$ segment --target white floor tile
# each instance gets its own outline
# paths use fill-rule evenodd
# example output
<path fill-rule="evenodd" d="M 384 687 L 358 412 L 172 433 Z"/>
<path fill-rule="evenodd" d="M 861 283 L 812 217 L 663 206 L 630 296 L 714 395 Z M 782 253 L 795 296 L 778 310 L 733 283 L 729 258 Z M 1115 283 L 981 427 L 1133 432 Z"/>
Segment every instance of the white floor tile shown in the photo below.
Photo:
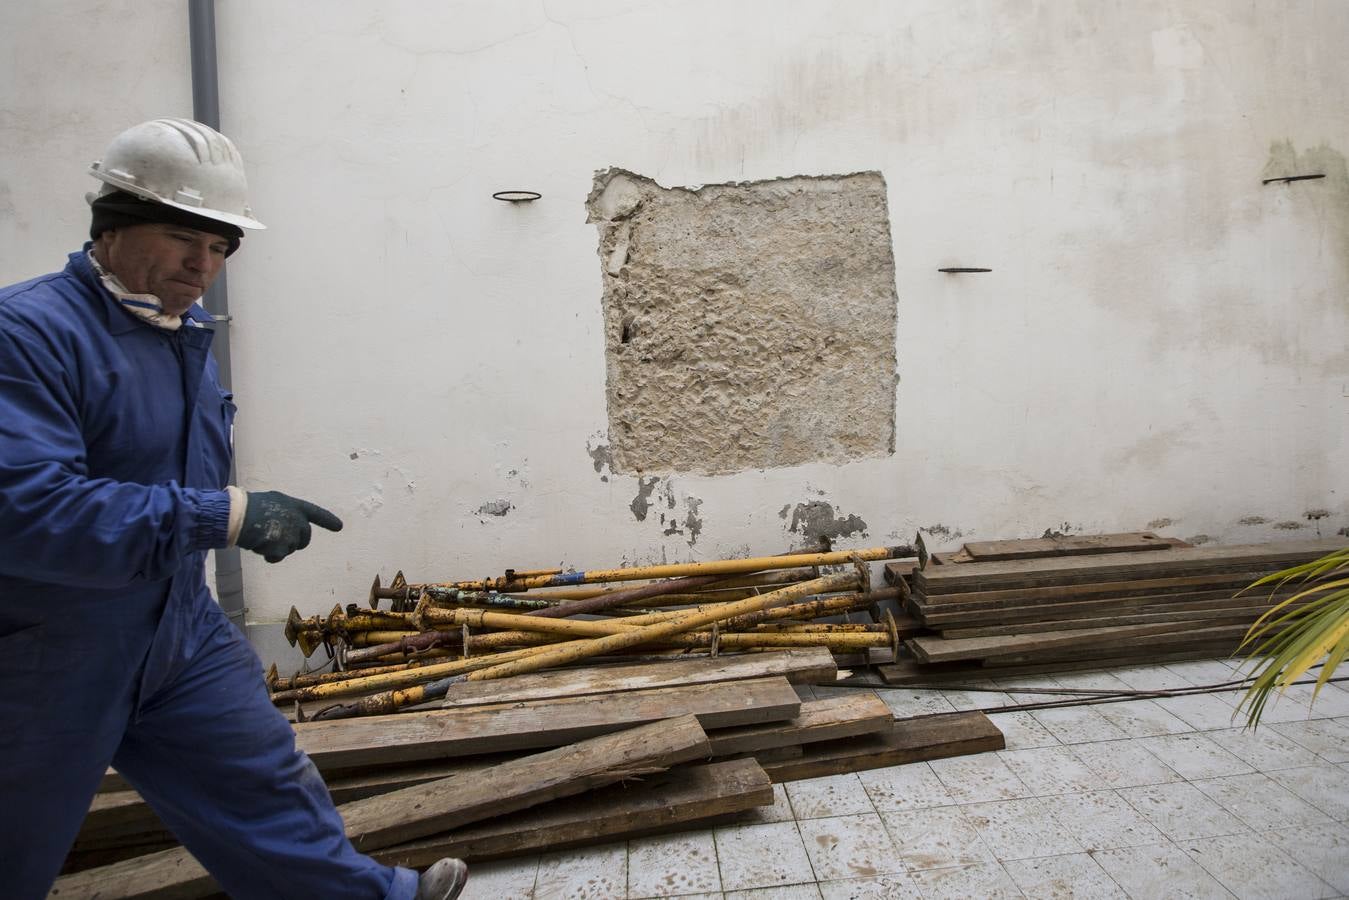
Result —
<path fill-rule="evenodd" d="M 875 692 L 890 708 L 897 718 L 903 718 L 951 712 L 956 711 L 939 690 L 888 689 L 879 689 Z"/>
<path fill-rule="evenodd" d="M 1108 721 L 1092 706 L 1081 706 L 1039 710 L 1032 713 L 1035 719 L 1055 736 L 1063 744 L 1074 744 L 1119 739 L 1130 736 Z"/>
<path fill-rule="evenodd" d="M 1141 666 L 1113 670 L 1113 674 L 1124 683 L 1137 690 L 1167 690 L 1188 688 L 1194 686 L 1191 682 L 1177 673 L 1163 666 Z"/>
<path fill-rule="evenodd" d="M 1243 821 L 1188 783 L 1176 783 L 1120 789 L 1117 793 L 1170 839 L 1177 841 L 1245 832 L 1249 830 Z"/>
<path fill-rule="evenodd" d="M 1171 900 L 1175 898 L 1225 898 L 1232 898 L 1230 892 L 1176 846 L 1167 844 L 1106 851 L 1096 854 L 1094 858 L 1116 883 L 1137 900 L 1152 898 Z"/>
<path fill-rule="evenodd" d="M 628 885 L 627 898 L 669 897 L 721 891 L 721 885 L 714 839 L 710 829 L 633 840 L 629 841 Z"/>
<path fill-rule="evenodd" d="M 975 691 L 952 689 L 943 689 L 942 694 L 955 710 L 963 710 L 986 709 L 1008 705 L 1014 702 L 1010 696 L 1005 693 L 997 691 Z"/>
<path fill-rule="evenodd" d="M 1151 753 L 1135 739 L 1074 745 L 1072 749 L 1075 755 L 1096 775 L 1102 780 L 1104 787 L 1117 788 L 1166 783 L 1182 780 L 1181 776 L 1156 756 Z"/>
<path fill-rule="evenodd" d="M 1307 803 L 1261 772 L 1249 774 L 1191 782 L 1193 786 L 1231 812 L 1253 829 L 1260 830 L 1276 828 L 1282 825 L 1293 826 L 1328 824 L 1333 820 L 1323 812 Z"/>
<path fill-rule="evenodd" d="M 1260 725 L 1275 725 L 1283 723 L 1293 723 L 1326 717 L 1312 714 L 1304 699 L 1299 699 L 1295 688 L 1284 694 L 1272 693 L 1260 713 Z M 1237 724 L 1245 725 L 1247 721 L 1248 709 L 1242 705 Z M 1236 706 L 1244 699 L 1244 695 L 1232 695 L 1231 700 Z"/>
<path fill-rule="evenodd" d="M 1152 701 L 1158 706 L 1190 725 L 1197 731 L 1203 731 L 1219 729 L 1229 729 L 1246 724 L 1243 719 L 1238 719 L 1236 709 L 1213 694 L 1194 694 L 1182 696 L 1158 699 Z"/>
<path fill-rule="evenodd" d="M 818 885 L 824 900 L 920 900 L 921 896 L 915 877 L 905 872 L 871 878 L 840 880 L 822 882 Z"/>
<path fill-rule="evenodd" d="M 753 808 L 742 813 L 741 824 L 763 824 L 775 822 L 793 821 L 793 815 L 784 784 L 773 784 L 774 801 L 772 805 Z"/>
<path fill-rule="evenodd" d="M 1114 791 L 1098 791 L 1053 798 L 1049 811 L 1087 851 L 1092 851 L 1166 842 L 1166 837 L 1140 813 Z"/>
<path fill-rule="evenodd" d="M 1262 833 L 1258 836 L 1278 847 L 1314 874 L 1343 894 L 1349 894 L 1349 829 L 1337 824 L 1290 829 L 1282 828 Z"/>
<path fill-rule="evenodd" d="M 1034 797 L 1097 790 L 1105 786 L 1103 780 L 1090 769 L 1066 746 L 1009 751 L 1000 751 L 997 755 L 1026 786 Z"/>
<path fill-rule="evenodd" d="M 1285 698 L 1296 701 L 1299 705 L 1307 708 L 1309 718 L 1314 719 L 1332 718 L 1349 715 L 1349 694 L 1333 684 L 1327 684 L 1317 694 L 1314 684 L 1298 684 L 1288 687 L 1284 693 Z"/>
<path fill-rule="evenodd" d="M 907 872 L 907 867 L 877 813 L 864 814 L 815 819 L 799 822 L 801 835 L 817 880 L 832 880 L 883 875 Z"/>
<path fill-rule="evenodd" d="M 1332 763 L 1349 762 L 1349 727 L 1340 719 L 1333 720 L 1313 720 L 1304 722 L 1262 725 L 1262 729 L 1266 727 L 1277 734 L 1290 740 L 1317 754 L 1327 761 Z"/>
<path fill-rule="evenodd" d="M 1054 680 L 1063 687 L 1069 689 L 1082 689 L 1086 691 L 1100 691 L 1104 690 L 1125 692 L 1134 689 L 1124 682 L 1112 671 L 1098 670 L 1096 671 L 1068 672 L 1053 675 Z"/>
<path fill-rule="evenodd" d="M 856 773 L 877 812 L 917 809 L 948 805 L 955 802 L 927 763 L 920 762 Z"/>
<path fill-rule="evenodd" d="M 1105 719 L 1131 737 L 1142 737 L 1190 732 L 1194 729 L 1186 722 L 1149 700 L 1137 700 L 1133 701 L 1098 705 L 1094 707 Z"/>
<path fill-rule="evenodd" d="M 1181 734 L 1139 739 L 1141 745 L 1187 779 L 1202 779 L 1253 772 L 1253 768 L 1223 748 L 1205 734 Z"/>
<path fill-rule="evenodd" d="M 626 896 L 627 874 L 627 844 L 620 843 L 544 855 L 540 861 L 533 900 L 553 900 L 557 898 L 584 898 L 588 900 L 623 900 Z"/>
<path fill-rule="evenodd" d="M 1060 745 L 1059 740 L 1039 723 L 1030 712 L 1008 712 L 989 715 L 990 720 L 1004 735 L 1006 749 L 1013 750 Z"/>
<path fill-rule="evenodd" d="M 475 862 L 469 866 L 469 879 L 460 896 L 461 900 L 532 900 L 540 859 L 536 856 L 519 859 L 510 859 L 492 862 Z"/>
<path fill-rule="evenodd" d="M 1339 765 L 1323 764 L 1267 772 L 1270 778 L 1302 799 L 1342 823 L 1349 818 L 1349 774 Z"/>
<path fill-rule="evenodd" d="M 1003 863 L 1005 869 L 1028 899 L 1035 900 L 1126 900 L 1127 896 L 1088 853 L 1008 861 Z"/>
<path fill-rule="evenodd" d="M 956 801 L 962 803 L 1009 799 L 1030 796 L 1030 791 L 996 754 L 979 754 L 931 761 L 930 766 L 945 788 Z"/>
<path fill-rule="evenodd" d="M 1223 748 L 1257 770 L 1265 771 L 1309 765 L 1319 761 L 1314 753 L 1268 728 L 1247 729 L 1236 728 L 1227 730 L 1205 732 L 1206 736 Z"/>
<path fill-rule="evenodd" d="M 1217 660 L 1198 660 L 1172 663 L 1166 664 L 1165 668 L 1181 677 L 1194 686 L 1207 686 L 1223 684 L 1241 679 L 1243 676 L 1225 662 Z"/>
<path fill-rule="evenodd" d="M 798 884 L 777 886 L 765 888 L 728 892 L 724 894 L 724 900 L 818 900 L 821 896 L 819 888 L 814 882 Z"/>
<path fill-rule="evenodd" d="M 796 824 L 791 822 L 717 828 L 714 833 L 723 890 L 732 891 L 814 882 L 814 876 Z"/>
<path fill-rule="evenodd" d="M 966 818 L 975 828 L 983 842 L 999 860 L 1017 859 L 1079 852 L 1085 848 L 1052 816 L 1051 807 L 1059 798 L 1027 798 L 1022 799 L 973 804 L 960 807 Z"/>
<path fill-rule="evenodd" d="M 1336 891 L 1258 834 L 1243 834 L 1187 841 L 1180 844 L 1182 850 L 1241 900 L 1285 900 L 1289 898 L 1320 898 L 1334 896 Z"/>
<path fill-rule="evenodd" d="M 980 839 L 974 827 L 963 815 L 960 807 L 953 806 L 907 812 L 881 813 L 881 819 L 907 867 L 912 871 L 944 867 L 959 866 L 992 861 L 993 855 Z"/>
<path fill-rule="evenodd" d="M 1008 874 L 996 861 L 983 864 L 962 867 L 925 870 L 914 875 L 924 896 L 930 900 L 968 900 L 975 897 L 984 900 L 1003 900 L 1007 898 L 1022 898 L 1022 893 Z"/>
<path fill-rule="evenodd" d="M 793 814 L 797 820 L 821 817 L 873 812 L 871 802 L 856 772 L 788 782 L 785 786 Z"/>

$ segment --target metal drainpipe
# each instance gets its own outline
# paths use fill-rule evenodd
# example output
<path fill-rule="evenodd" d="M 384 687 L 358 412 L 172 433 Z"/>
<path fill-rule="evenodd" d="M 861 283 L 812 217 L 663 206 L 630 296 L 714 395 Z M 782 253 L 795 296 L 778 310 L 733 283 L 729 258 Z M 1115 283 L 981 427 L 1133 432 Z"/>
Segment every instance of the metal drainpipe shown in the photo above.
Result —
<path fill-rule="evenodd" d="M 193 106 L 194 119 L 220 131 L 214 0 L 189 0 L 189 20 Z M 244 595 L 240 552 L 237 546 L 214 550 L 217 593 L 222 609 L 241 632 L 246 632 Z M 229 312 L 226 269 L 222 269 L 203 299 L 204 307 L 213 315 L 216 325 L 212 350 L 218 365 L 220 381 L 226 390 L 231 390 L 232 376 L 229 331 L 231 319 Z M 237 482 L 236 469 L 232 459 L 229 479 L 232 484 Z"/>

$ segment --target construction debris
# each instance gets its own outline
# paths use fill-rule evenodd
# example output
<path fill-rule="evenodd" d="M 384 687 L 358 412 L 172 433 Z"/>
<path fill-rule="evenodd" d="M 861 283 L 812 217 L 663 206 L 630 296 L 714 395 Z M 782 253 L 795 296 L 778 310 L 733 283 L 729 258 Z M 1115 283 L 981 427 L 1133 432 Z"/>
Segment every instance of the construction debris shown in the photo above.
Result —
<path fill-rule="evenodd" d="M 841 553 L 798 554 L 635 570 L 671 580 L 632 585 L 631 570 L 508 573 L 501 578 L 410 585 L 402 576 L 370 590 L 371 608 L 352 605 L 305 619 L 294 609 L 286 633 L 308 656 L 322 648 L 337 670 L 282 677 L 273 666 L 267 678 L 275 703 L 295 719 L 296 742 L 320 770 L 358 848 L 388 862 L 418 866 L 446 855 L 482 859 L 721 822 L 773 801 L 771 782 L 1001 748 L 1002 736 L 980 712 L 899 721 L 871 690 L 806 700 L 792 685 L 835 684 L 841 676 L 836 659 L 894 660 L 902 641 L 922 629 L 897 607 L 901 586 L 872 590 L 868 561 L 912 556 L 908 547 Z M 52 896 L 203 896 L 217 890 L 212 880 L 175 841 L 140 797 L 110 769 Z"/>
<path fill-rule="evenodd" d="M 924 569 L 893 562 L 886 567 L 886 580 L 909 586 L 905 607 L 931 633 L 909 637 L 904 644 L 911 657 L 879 669 L 886 682 L 897 684 L 995 674 L 1020 674 L 1078 667 L 1157 662 L 1230 655 L 1253 622 L 1274 603 L 1289 596 L 1292 590 L 1241 591 L 1258 578 L 1288 566 L 1313 560 L 1344 544 L 1338 539 L 1219 547 L 1195 547 L 1145 534 L 1089 536 L 1065 548 L 1063 540 L 1044 539 L 967 544 L 958 554 L 938 555 Z"/>

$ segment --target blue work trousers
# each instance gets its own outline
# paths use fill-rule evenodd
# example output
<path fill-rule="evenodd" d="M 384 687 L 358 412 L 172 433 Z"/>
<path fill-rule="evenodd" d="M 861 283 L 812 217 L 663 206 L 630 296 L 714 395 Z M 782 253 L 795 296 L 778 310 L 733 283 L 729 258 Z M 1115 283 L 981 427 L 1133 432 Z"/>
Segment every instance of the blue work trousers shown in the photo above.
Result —
<path fill-rule="evenodd" d="M 0 895 L 23 899 L 45 897 L 78 831 L 108 765 L 114 766 L 231 897 L 247 900 L 313 898 L 328 900 L 404 900 L 415 895 L 418 877 L 412 870 L 383 866 L 354 850 L 322 780 L 309 758 L 296 749 L 292 727 L 268 700 L 257 655 L 215 604 L 209 600 L 193 610 L 196 626 L 190 645 L 175 652 L 164 678 L 142 697 L 142 674 L 155 629 L 108 617 L 103 623 L 48 616 L 43 624 L 0 641 L 0 717 Z"/>

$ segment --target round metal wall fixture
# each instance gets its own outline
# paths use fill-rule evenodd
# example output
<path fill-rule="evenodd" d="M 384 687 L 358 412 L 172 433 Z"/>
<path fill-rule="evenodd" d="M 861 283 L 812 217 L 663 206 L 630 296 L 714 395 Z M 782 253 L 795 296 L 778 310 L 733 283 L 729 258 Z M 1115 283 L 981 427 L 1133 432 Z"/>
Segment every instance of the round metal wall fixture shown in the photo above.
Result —
<path fill-rule="evenodd" d="M 492 195 L 494 199 L 513 203 L 534 201 L 541 198 L 541 194 L 535 191 L 521 190 L 505 190 L 496 192 Z"/>

